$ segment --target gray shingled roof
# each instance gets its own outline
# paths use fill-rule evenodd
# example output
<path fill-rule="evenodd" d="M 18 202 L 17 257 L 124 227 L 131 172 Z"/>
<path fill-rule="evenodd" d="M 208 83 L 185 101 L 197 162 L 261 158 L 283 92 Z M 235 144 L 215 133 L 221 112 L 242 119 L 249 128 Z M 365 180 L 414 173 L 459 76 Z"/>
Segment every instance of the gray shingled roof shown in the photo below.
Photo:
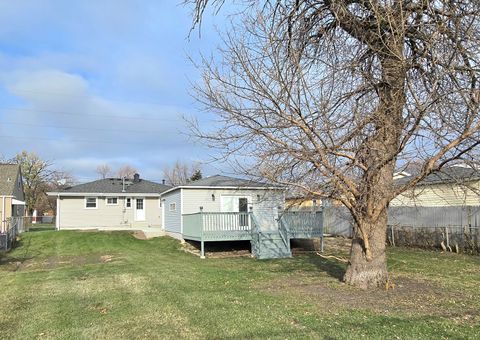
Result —
<path fill-rule="evenodd" d="M 236 187 L 234 188 L 241 187 L 256 187 L 260 188 L 265 187 L 271 187 L 271 185 L 259 182 L 243 179 L 236 178 L 220 175 L 214 175 L 209 177 L 203 178 L 199 180 L 191 182 L 182 186 L 187 187 Z"/>
<path fill-rule="evenodd" d="M 14 196 L 16 181 L 19 169 L 19 165 L 15 164 L 0 164 L 0 195 Z"/>
<path fill-rule="evenodd" d="M 453 166 L 444 168 L 439 171 L 433 173 L 428 176 L 423 180 L 416 185 L 427 185 L 443 183 L 452 183 L 457 182 L 479 180 L 480 178 L 480 171 L 478 170 L 467 167 Z M 395 181 L 396 183 L 400 184 L 408 182 L 413 176 L 408 176 L 406 177 L 400 178 Z"/>
<path fill-rule="evenodd" d="M 153 193 L 161 193 L 172 188 L 169 186 L 149 181 L 141 178 L 138 183 L 131 180 L 126 180 L 125 192 L 121 192 L 123 191 L 122 179 L 118 178 L 108 178 L 87 183 L 81 184 L 63 189 L 60 193 L 117 193 L 121 194 L 136 193 L 142 194 Z"/>

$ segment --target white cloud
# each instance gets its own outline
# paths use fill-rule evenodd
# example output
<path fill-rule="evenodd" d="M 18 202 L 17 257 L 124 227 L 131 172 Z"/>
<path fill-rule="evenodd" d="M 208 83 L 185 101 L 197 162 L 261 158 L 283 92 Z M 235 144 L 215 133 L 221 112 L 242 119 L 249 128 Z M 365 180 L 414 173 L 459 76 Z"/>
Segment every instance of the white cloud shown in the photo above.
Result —
<path fill-rule="evenodd" d="M 201 40 L 196 36 L 187 41 L 191 20 L 188 14 L 189 10 L 174 1 L 151 2 L 117 1 L 72 2 L 68 1 L 29 0 L 0 3 L 0 43 L 2 47 L 0 55 L 0 139 L 8 157 L 24 149 L 34 151 L 85 178 L 95 176 L 94 170 L 99 163 L 133 164 L 148 176 L 157 177 L 165 165 L 176 160 L 207 159 L 205 148 L 192 144 L 184 134 L 186 127 L 180 116 L 193 113 L 192 99 L 188 95 L 187 77 L 196 78 L 195 71 L 187 59 L 185 51 L 211 50 L 212 46 L 205 21 Z"/>

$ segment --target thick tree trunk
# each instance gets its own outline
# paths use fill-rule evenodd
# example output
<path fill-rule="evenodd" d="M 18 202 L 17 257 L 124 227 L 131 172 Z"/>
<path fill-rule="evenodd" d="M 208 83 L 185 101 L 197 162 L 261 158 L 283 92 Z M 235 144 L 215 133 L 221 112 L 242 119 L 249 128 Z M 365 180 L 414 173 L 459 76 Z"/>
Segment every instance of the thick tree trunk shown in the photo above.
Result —
<path fill-rule="evenodd" d="M 386 237 L 387 211 L 393 186 L 393 176 L 402 133 L 403 119 L 403 109 L 406 103 L 404 85 L 406 75 L 403 66 L 403 61 L 397 57 L 403 55 L 403 45 L 395 45 L 395 41 L 403 41 L 403 39 L 392 39 L 392 45 L 387 49 L 383 49 L 380 45 L 378 51 L 382 51 L 381 63 L 382 67 L 382 81 L 379 85 L 379 100 L 378 107 L 375 117 L 375 132 L 366 138 L 363 147 L 357 156 L 365 166 L 366 170 L 358 186 L 359 193 L 355 198 L 355 203 L 352 208 L 356 223 L 355 234 L 352 244 L 349 264 L 343 280 L 348 284 L 366 289 L 378 287 L 385 287 L 388 282 L 388 275 L 386 257 Z M 402 27 L 401 23 L 397 23 L 397 28 Z M 402 35 L 402 31 L 398 30 L 397 34 Z M 398 51 L 397 55 L 391 51 Z"/>
<path fill-rule="evenodd" d="M 350 260 L 344 277 L 344 281 L 351 285 L 365 289 L 379 287 L 384 287 L 388 281 L 388 275 L 386 257 L 386 212 L 374 225 L 363 225 L 362 228 L 369 231 L 368 243 L 366 248 L 363 237 L 357 232 L 352 241 Z"/>

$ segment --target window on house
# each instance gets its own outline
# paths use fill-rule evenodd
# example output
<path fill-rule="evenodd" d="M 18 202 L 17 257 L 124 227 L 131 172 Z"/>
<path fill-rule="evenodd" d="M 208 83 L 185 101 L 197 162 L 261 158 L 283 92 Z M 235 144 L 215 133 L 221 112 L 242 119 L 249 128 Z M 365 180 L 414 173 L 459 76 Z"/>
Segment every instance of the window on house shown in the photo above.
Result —
<path fill-rule="evenodd" d="M 96 209 L 97 207 L 97 198 L 95 197 L 89 197 L 85 198 L 85 208 L 90 209 Z"/>
<path fill-rule="evenodd" d="M 129 198 L 126 198 L 125 203 L 125 207 L 127 208 L 131 208 L 131 204 L 132 204 L 131 200 L 133 199 Z"/>
<path fill-rule="evenodd" d="M 170 203 L 169 206 L 169 211 L 176 211 L 176 203 Z"/>
<path fill-rule="evenodd" d="M 118 203 L 118 198 L 116 197 L 107 197 L 107 201 L 106 204 L 109 205 L 117 205 Z"/>

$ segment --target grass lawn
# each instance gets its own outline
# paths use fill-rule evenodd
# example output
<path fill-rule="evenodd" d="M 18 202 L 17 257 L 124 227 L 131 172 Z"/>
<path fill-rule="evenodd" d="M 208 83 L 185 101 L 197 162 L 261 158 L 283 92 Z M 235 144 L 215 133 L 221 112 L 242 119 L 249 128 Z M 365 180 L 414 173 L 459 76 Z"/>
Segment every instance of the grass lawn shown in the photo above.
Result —
<path fill-rule="evenodd" d="M 396 286 L 394 290 L 367 292 L 349 287 L 339 282 L 344 270 L 344 263 L 323 259 L 316 255 L 307 255 L 284 260 L 260 261 L 249 258 L 201 259 L 181 250 L 178 242 L 167 237 L 140 241 L 126 232 L 104 233 L 43 230 L 23 234 L 20 246 L 2 258 L 0 264 L 0 333 L 2 338 L 61 338 L 65 339 L 94 338 L 118 339 L 123 338 L 326 338 L 334 339 L 361 338 L 474 338 L 480 334 L 480 257 L 397 248 L 389 250 L 389 267 Z M 347 250 L 338 239 L 327 241 L 326 250 L 337 255 Z"/>
<path fill-rule="evenodd" d="M 49 223 L 38 223 L 36 224 L 29 224 L 28 229 L 30 231 L 42 231 L 51 230 L 55 230 L 55 224 Z"/>

